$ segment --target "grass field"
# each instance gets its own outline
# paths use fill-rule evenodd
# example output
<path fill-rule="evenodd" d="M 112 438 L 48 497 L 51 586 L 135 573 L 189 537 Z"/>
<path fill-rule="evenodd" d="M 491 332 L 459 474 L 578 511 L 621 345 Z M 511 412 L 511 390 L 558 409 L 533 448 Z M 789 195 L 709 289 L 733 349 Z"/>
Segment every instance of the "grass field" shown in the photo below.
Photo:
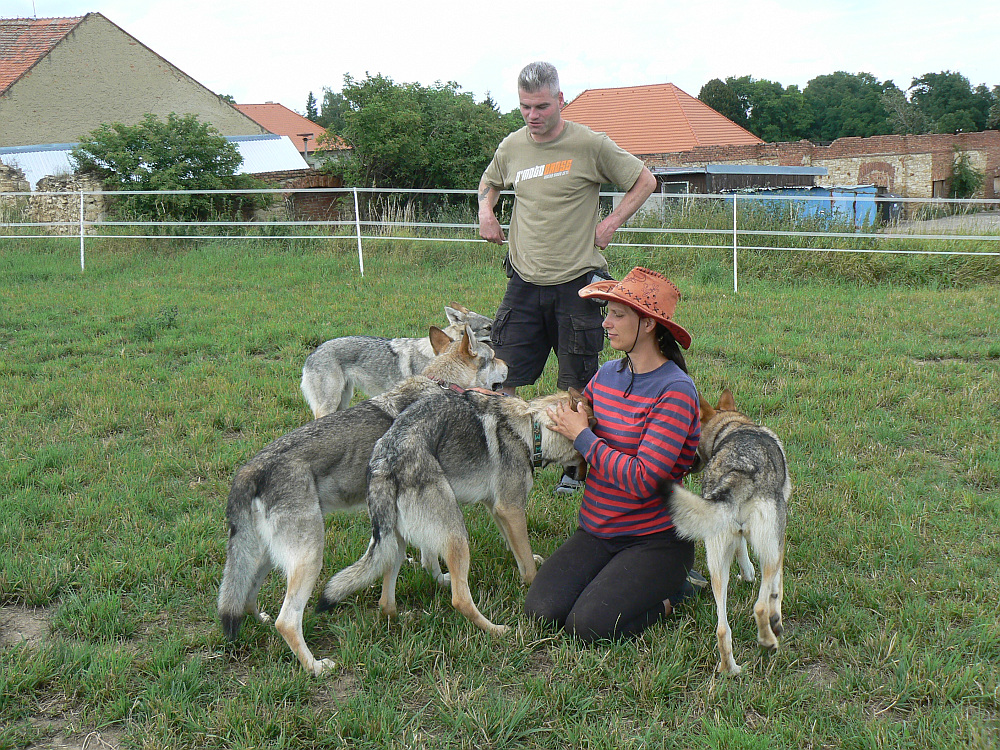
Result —
<path fill-rule="evenodd" d="M 687 360 L 696 384 L 711 399 L 730 386 L 742 410 L 776 430 L 786 444 L 793 480 L 785 574 L 785 637 L 777 655 L 760 654 L 754 641 L 751 586 L 733 582 L 729 610 L 740 677 L 716 675 L 715 608 L 707 595 L 638 640 L 585 647 L 525 620 L 514 560 L 480 508 L 467 511 L 473 547 L 471 581 L 479 606 L 492 621 L 514 626 L 503 639 L 488 638 L 450 608 L 449 597 L 419 569 L 405 570 L 398 585 L 399 620 L 381 618 L 375 588 L 322 615 L 306 611 L 306 636 L 315 654 L 340 665 L 328 679 L 308 677 L 273 628 L 246 622 L 237 642 L 225 643 L 214 613 L 226 542 L 225 501 L 233 471 L 268 442 L 310 418 L 297 386 L 304 358 L 323 340 L 345 334 L 422 335 L 452 300 L 491 315 L 503 292 L 498 250 L 475 244 L 367 243 L 364 279 L 351 243 L 90 243 L 85 273 L 80 273 L 74 242 L 0 243 L 0 589 L 0 747 L 287 748 L 319 747 L 590 748 L 993 748 L 1000 737 L 1000 436 L 1000 288 L 995 257 L 976 267 L 995 283 L 970 282 L 951 266 L 963 260 L 864 259 L 873 272 L 839 274 L 834 260 L 815 259 L 820 271 L 789 274 L 782 254 L 749 258 L 734 296 L 726 252 L 611 251 L 614 273 L 642 263 L 667 273 L 684 292 L 676 317 L 695 337 Z M 534 551 L 547 556 L 573 531 L 579 497 L 554 498 L 555 469 L 538 472 L 528 512 Z M 358 557 L 368 542 L 366 517 L 330 518 L 323 579 Z M 263 608 L 276 613 L 285 585 L 275 574 L 260 594 Z M 555 374 L 547 371 L 536 392 L 552 391 Z"/>

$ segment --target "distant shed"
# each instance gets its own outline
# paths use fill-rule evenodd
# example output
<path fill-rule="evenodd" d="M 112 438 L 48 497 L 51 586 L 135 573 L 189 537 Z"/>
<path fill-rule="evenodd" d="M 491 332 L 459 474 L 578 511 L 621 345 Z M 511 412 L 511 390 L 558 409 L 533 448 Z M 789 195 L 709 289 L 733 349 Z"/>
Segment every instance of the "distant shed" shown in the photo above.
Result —
<path fill-rule="evenodd" d="M 659 167 L 651 170 L 657 180 L 659 192 L 667 194 L 687 193 L 714 194 L 743 190 L 785 188 L 809 188 L 815 185 L 816 177 L 825 176 L 829 173 L 825 167 L 804 167 L 759 165 L 710 164 L 700 167 Z"/>

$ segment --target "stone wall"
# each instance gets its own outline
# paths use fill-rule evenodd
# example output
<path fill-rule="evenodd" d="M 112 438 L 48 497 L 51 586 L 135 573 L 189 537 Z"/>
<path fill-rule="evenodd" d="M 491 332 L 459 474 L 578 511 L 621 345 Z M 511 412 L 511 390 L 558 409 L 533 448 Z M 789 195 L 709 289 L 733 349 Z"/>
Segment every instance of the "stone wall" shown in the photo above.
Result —
<path fill-rule="evenodd" d="M 874 184 L 905 197 L 924 198 L 934 197 L 935 182 L 942 189 L 951 177 L 956 147 L 968 154 L 972 165 L 984 174 L 984 183 L 978 197 L 990 199 L 998 198 L 997 186 L 1000 175 L 1000 131 L 986 131 L 977 133 L 875 136 L 868 138 L 841 138 L 828 145 L 816 145 L 808 141 L 705 147 L 677 153 L 639 155 L 649 167 L 704 166 L 708 164 L 749 164 L 783 166 L 816 166 L 828 168 L 829 176 L 817 178 L 817 184 L 826 186 L 864 184 Z"/>
<path fill-rule="evenodd" d="M 48 227 L 47 231 L 60 234 L 79 234 L 80 192 L 84 191 L 84 217 L 86 221 L 98 221 L 104 218 L 106 207 L 105 195 L 87 193 L 91 191 L 100 191 L 102 187 L 99 181 L 88 175 L 73 175 L 41 178 L 38 182 L 35 190 L 31 195 L 3 197 L 4 193 L 31 193 L 29 183 L 25 180 L 23 170 L 0 163 L 0 219 L 12 222 L 64 223 L 68 225 Z"/>

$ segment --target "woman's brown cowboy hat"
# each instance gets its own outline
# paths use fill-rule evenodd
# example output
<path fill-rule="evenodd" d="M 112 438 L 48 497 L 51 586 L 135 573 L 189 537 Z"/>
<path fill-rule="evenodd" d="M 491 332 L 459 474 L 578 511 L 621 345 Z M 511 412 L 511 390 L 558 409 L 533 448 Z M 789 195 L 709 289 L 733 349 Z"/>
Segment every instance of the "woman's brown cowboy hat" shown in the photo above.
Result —
<path fill-rule="evenodd" d="M 649 317 L 665 326 L 684 349 L 688 349 L 691 343 L 691 335 L 683 328 L 670 319 L 680 298 L 680 292 L 672 282 L 657 272 L 641 267 L 634 267 L 621 281 L 605 280 L 592 283 L 580 289 L 579 296 L 586 299 L 594 298 L 621 303 L 633 309 L 642 316 Z"/>

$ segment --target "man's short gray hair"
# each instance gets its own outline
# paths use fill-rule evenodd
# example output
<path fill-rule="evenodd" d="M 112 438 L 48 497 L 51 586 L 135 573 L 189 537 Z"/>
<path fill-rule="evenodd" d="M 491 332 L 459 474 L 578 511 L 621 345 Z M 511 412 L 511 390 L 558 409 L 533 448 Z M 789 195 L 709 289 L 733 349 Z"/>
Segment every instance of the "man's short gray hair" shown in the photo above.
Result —
<path fill-rule="evenodd" d="M 530 93 L 535 93 L 546 87 L 554 97 L 561 91 L 557 69 L 551 64 L 540 60 L 529 64 L 523 68 L 518 77 L 518 89 Z"/>

